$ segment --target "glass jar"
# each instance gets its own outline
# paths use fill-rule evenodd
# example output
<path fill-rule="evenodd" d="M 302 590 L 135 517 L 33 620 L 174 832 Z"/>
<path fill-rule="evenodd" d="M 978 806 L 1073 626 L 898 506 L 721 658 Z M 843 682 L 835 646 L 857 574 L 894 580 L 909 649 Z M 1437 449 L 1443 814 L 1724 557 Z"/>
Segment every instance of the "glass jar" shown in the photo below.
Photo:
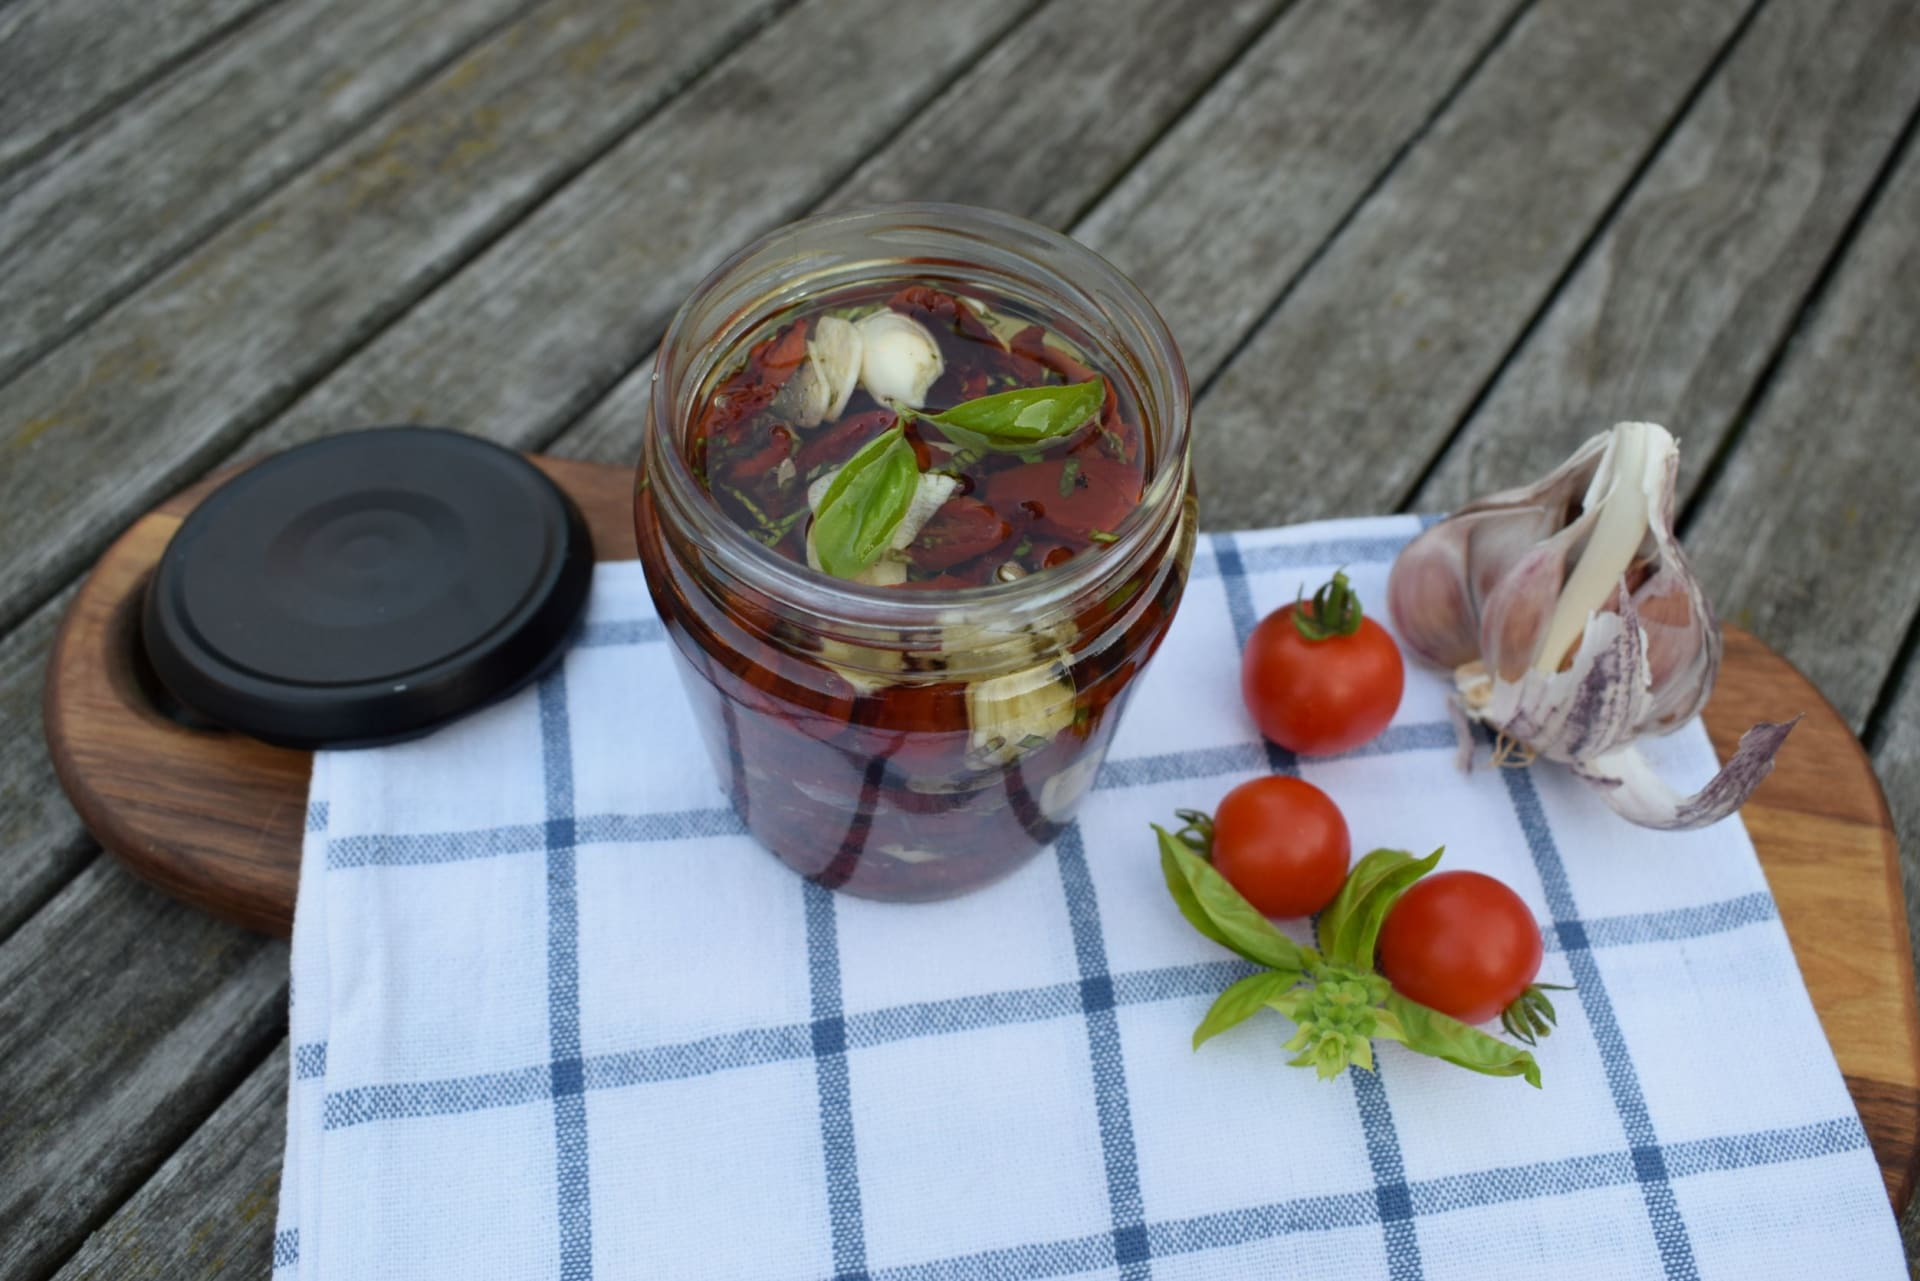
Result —
<path fill-rule="evenodd" d="M 718 774 L 749 831 L 789 867 L 822 885 L 884 900 L 931 900 L 956 895 L 1000 878 L 1052 841 L 1094 782 L 1130 689 L 1163 638 L 1185 586 L 1197 522 L 1188 451 L 1189 388 L 1183 362 L 1164 323 L 1136 287 L 1083 245 L 1023 219 L 973 207 L 918 204 L 814 218 L 779 229 L 727 261 L 697 288 L 675 317 L 659 349 L 635 501 L 638 545 L 654 602 L 676 649 L 682 679 Z M 1082 348 L 1102 372 L 1126 381 L 1152 446 L 1153 468 L 1142 500 L 1099 552 L 1011 582 L 964 590 L 906 591 L 837 580 L 780 557 L 728 520 L 711 502 L 687 457 L 699 399 L 750 338 L 826 294 L 893 279 L 984 290 L 1018 302 Z"/>

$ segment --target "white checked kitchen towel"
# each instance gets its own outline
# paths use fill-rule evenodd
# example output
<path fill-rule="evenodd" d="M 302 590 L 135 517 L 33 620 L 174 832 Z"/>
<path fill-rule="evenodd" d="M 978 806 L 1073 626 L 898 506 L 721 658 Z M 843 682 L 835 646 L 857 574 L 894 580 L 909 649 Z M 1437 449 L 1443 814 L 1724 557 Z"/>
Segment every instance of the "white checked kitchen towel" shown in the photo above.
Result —
<path fill-rule="evenodd" d="M 1343 564 L 1371 607 L 1414 520 L 1400 517 L 1203 538 L 1187 598 L 1076 827 L 1005 883 L 940 906 L 885 906 L 831 894 L 798 880 L 742 834 L 709 773 L 636 564 L 601 566 L 581 641 L 538 687 L 420 742 L 316 758 L 293 949 L 292 1084 L 274 1275 L 278 1278 L 558 1278 L 1393 1277 L 1905 1277 L 1900 1248 L 1874 1160 L 1810 1004 L 1747 835 L 1738 822 L 1673 836 L 1632 829 L 1553 768 L 1457 773 L 1441 678 L 1413 670 L 1397 720 L 1380 741 L 1345 759 L 1270 759 L 1238 702 L 1237 648 L 1258 616 Z M 1514 886 L 1544 924 L 1547 980 L 1576 984 L 1539 1056 L 1547 1088 L 1479 1076 L 1382 1045 L 1378 1075 L 1353 1071 L 1330 1085 L 1283 1065 L 1287 1024 L 1265 1015 L 1193 1052 L 1190 1031 L 1238 965 L 1188 927 L 1167 898 L 1148 826 L 1277 764 L 1322 785 L 1349 815 L 1357 847 L 1448 848 L 1445 866 L 1484 869 Z M 1660 755 L 1681 773 L 1704 778 L 1712 752 L 1698 726 L 1663 742 Z"/>

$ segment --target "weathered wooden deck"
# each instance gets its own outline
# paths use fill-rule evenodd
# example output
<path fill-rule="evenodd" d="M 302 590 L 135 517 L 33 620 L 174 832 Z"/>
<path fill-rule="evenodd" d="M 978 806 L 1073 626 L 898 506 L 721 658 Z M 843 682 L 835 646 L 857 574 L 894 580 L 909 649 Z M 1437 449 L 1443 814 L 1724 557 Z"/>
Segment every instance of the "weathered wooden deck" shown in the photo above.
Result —
<path fill-rule="evenodd" d="M 195 915 L 138 884 L 92 846 L 56 787 L 40 737 L 40 665 L 74 582 L 119 528 L 167 493 L 223 462 L 365 423 L 429 421 L 572 457 L 634 457 L 652 346 L 692 284 L 732 248 L 804 212 L 911 197 L 990 203 L 1069 229 L 1130 272 L 1167 315 L 1192 367 L 1205 520 L 1218 528 L 1450 503 L 1539 471 L 1617 417 L 1654 417 L 1684 437 L 1684 534 L 1725 616 L 1749 627 L 1811 674 L 1872 749 L 1910 851 L 1920 842 L 1920 225 L 1920 5 L 1908 0 L 978 0 L 919 6 L 864 0 L 0 0 L 0 973 L 0 1274 L 10 1278 L 266 1274 L 282 1131 L 286 947 Z"/>

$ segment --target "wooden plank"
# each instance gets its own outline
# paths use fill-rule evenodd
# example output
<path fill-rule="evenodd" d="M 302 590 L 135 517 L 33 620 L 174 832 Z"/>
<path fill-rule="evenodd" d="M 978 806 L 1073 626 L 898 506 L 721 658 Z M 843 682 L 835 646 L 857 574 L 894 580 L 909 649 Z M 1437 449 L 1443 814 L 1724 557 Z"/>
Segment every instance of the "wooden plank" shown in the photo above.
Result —
<path fill-rule="evenodd" d="M 1749 11 L 1748 0 L 1548 0 L 1530 10 L 1464 91 L 1230 362 L 1203 398 L 1194 454 L 1209 523 L 1229 526 L 1278 523 L 1355 511 L 1392 509 L 1421 474 L 1497 366 Z"/>
<path fill-rule="evenodd" d="M 331 4 L 293 3 L 272 10 L 180 73 L 0 182 L 0 313 L 10 318 L 0 335 L 0 382 L 8 378 L 232 216 L 374 118 L 395 99 L 529 2 L 525 0 L 448 0 L 428 7 L 399 0 L 339 0 Z"/>
<path fill-rule="evenodd" d="M 1760 15 L 1507 367 L 1412 501 L 1421 510 L 1449 510 L 1474 496 L 1543 475 L 1592 434 L 1621 419 L 1652 419 L 1667 424 L 1684 439 L 1681 486 L 1683 504 L 1736 419 L 1920 97 L 1920 10 L 1906 0 L 1773 0 Z"/>
<path fill-rule="evenodd" d="M 41 701 L 46 654 L 74 590 L 63 591 L 0 642 L 0 852 L 0 941 L 5 939 L 95 854 L 53 774 L 43 736 Z"/>
<path fill-rule="evenodd" d="M 1856 241 L 1746 424 L 1722 473 L 1709 480 L 1683 536 L 1721 614 L 1760 635 L 1809 675 L 1859 733 L 1920 607 L 1920 522 L 1913 518 L 1914 497 L 1920 493 L 1920 450 L 1914 447 L 1915 406 L 1920 397 L 1920 204 L 1920 148 L 1910 137 L 1894 175 L 1880 192 Z"/>
<path fill-rule="evenodd" d="M 551 0 L 485 42 L 354 139 L 15 379 L 0 406 L 0 624 L 8 625 L 93 557 L 116 528 L 208 465 L 349 351 L 367 340 L 677 91 L 687 77 L 736 45 L 766 0 L 666 0 L 642 10 L 609 0 Z"/>
<path fill-rule="evenodd" d="M 552 433 L 647 349 L 691 288 L 724 256 L 762 231 L 796 216 L 885 138 L 893 127 L 1031 8 L 1031 0 L 995 0 L 930 8 L 911 21 L 899 21 L 894 0 L 839 0 L 799 7 L 777 20 L 426 301 L 245 444 L 247 457 L 334 431 L 375 423 L 427 420 L 511 444 L 528 445 Z"/>
<path fill-rule="evenodd" d="M 799 116 L 796 101 L 835 57 L 889 58 L 900 68 L 887 82 L 901 105 L 917 86 L 936 86 L 953 63 L 986 42 L 1014 8 L 1006 2 L 996 6 L 952 6 L 949 18 L 918 36 L 897 23 L 874 23 L 874 8 L 798 10 L 764 33 L 635 139 L 612 152 L 583 184 L 591 199 L 556 203 L 473 268 L 512 264 L 489 277 L 497 294 L 485 303 L 459 295 L 473 310 L 459 322 L 483 315 L 485 334 L 441 324 L 397 327 L 396 336 L 430 345 L 408 348 L 392 383 L 380 384 L 384 344 L 340 371 L 342 391 L 321 396 L 328 403 L 377 399 L 380 385 L 400 394 L 435 361 L 445 362 L 455 390 L 462 378 L 481 379 L 488 359 L 506 365 L 506 384 L 538 375 L 538 360 L 574 360 L 565 349 L 514 342 L 581 304 L 570 288 L 595 289 L 604 329 L 572 328 L 588 360 L 605 364 L 632 357 L 613 346 L 635 296 L 622 278 L 598 277 L 596 255 L 629 238 L 654 242 L 659 273 L 699 273 L 757 227 L 779 222 L 791 186 L 803 189 L 813 173 L 844 169 L 859 159 L 861 139 L 836 127 L 834 109 Z M 0 938 L 75 870 L 91 849 L 56 784 L 44 748 L 40 720 L 41 664 L 71 591 L 36 612 L 0 645 L 0 721 L 9 731 L 0 748 L 0 837 L 10 838 L 8 859 L 0 860 Z M 367 420 L 353 408 L 342 408 L 337 419 L 298 413 L 257 442 L 253 451 Z M 566 389 L 555 406 L 468 423 L 509 441 L 522 441 L 581 392 Z M 834 76 L 848 90 L 827 107 L 868 111 L 886 123 L 862 76 Z M 752 161 L 767 160 L 771 173 L 758 206 L 727 175 Z M 664 289 L 642 272 L 636 278 L 651 294 L 655 334 L 690 283 Z M 660 194 L 646 225 L 637 226 L 605 213 L 652 191 Z M 765 140 L 798 117 L 812 124 L 769 160 Z M 675 260 L 675 236 L 691 234 L 715 223 L 702 249 Z M 661 183 L 660 176 L 705 165 L 701 184 Z M 892 28 L 897 35 L 847 43 L 864 26 Z M 910 56 L 930 41 L 948 46 L 924 57 Z M 562 273 L 558 295 L 545 287 L 546 273 Z M 468 361 L 458 359 L 464 344 L 480 344 Z M 511 349 L 485 347 L 488 333 Z M 1093 172 L 1085 183 L 1105 182 L 1106 173 Z M 760 88 L 742 98 L 743 84 Z"/>
<path fill-rule="evenodd" d="M 1239 0 L 1211 5 L 1203 23 L 1181 7 L 1147 0 L 1056 0 L 915 119 L 894 143 L 870 158 L 819 207 L 824 212 L 908 200 L 932 200 L 992 206 L 1053 226 L 1068 226 L 1136 160 L 1292 0 Z"/>
<path fill-rule="evenodd" d="M 264 1278 L 270 1273 L 289 1077 L 288 1046 L 284 1040 L 132 1198 L 87 1239 L 77 1254 L 56 1275 L 58 1281 L 160 1281 L 164 1278 L 229 1276 Z"/>
<path fill-rule="evenodd" d="M 1226 350 L 1246 318 L 1259 312 L 1430 115 L 1522 0 L 1373 0 L 1366 4 L 1298 4 L 1287 10 L 1072 230 L 1135 277 L 1174 327 L 1191 368 L 1201 374 Z M 916 190 L 965 196 L 975 180 L 948 174 L 941 165 L 947 121 L 976 101 L 1022 101 L 1034 79 L 1011 57 L 958 86 L 900 141 L 853 179 L 855 187 L 884 192 L 896 171 Z M 561 456 L 617 461 L 636 459 L 652 368 L 644 364 L 548 448 Z M 1035 185 L 1000 188 L 993 202 L 1015 212 L 1047 214 L 1068 205 L 1045 180 L 1045 164 L 1022 170 Z M 1037 128 L 1032 135 L 1058 170 L 1081 144 L 1072 134 Z M 1045 78 L 1039 105 L 1072 110 L 1055 95 L 1075 85 Z"/>
<path fill-rule="evenodd" d="M 137 92 L 141 87 L 267 7 L 274 0 L 156 0 L 130 5 L 113 0 L 13 0 L 0 9 L 0 122 L 0 174 L 28 158 L 63 134 Z"/>
<path fill-rule="evenodd" d="M 1911 935 L 1920 939 L 1920 664 L 1910 659 L 1903 677 L 1886 695 L 1887 705 L 1880 715 L 1878 730 L 1868 744 L 1877 773 L 1884 787 L 1901 849 L 1901 875 Z"/>
<path fill-rule="evenodd" d="M 0 948 L 0 1063 L 6 1064 L 6 1091 L 0 1098 L 0 1275 L 24 1280 L 45 1274 L 154 1169 L 267 1053 L 284 1025 L 287 947 L 203 916 L 140 884 L 109 859 L 99 858 Z"/>

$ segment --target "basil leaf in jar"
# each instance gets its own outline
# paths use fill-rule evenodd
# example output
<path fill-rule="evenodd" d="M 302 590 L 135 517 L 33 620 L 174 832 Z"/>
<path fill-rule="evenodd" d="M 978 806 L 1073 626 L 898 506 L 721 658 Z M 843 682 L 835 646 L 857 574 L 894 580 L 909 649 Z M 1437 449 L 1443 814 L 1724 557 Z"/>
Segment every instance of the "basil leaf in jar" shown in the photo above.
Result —
<path fill-rule="evenodd" d="M 1021 388 L 979 397 L 933 415 L 915 413 L 958 444 L 970 449 L 1017 453 L 1043 447 L 1069 435 L 1099 414 L 1105 400 L 1105 384 L 1099 377 L 1078 384 Z"/>
<path fill-rule="evenodd" d="M 811 534 L 822 569 L 836 577 L 853 578 L 876 562 L 888 548 L 894 534 L 910 508 L 920 480 L 916 456 L 898 424 L 858 450 L 838 472 L 820 501 Z"/>

